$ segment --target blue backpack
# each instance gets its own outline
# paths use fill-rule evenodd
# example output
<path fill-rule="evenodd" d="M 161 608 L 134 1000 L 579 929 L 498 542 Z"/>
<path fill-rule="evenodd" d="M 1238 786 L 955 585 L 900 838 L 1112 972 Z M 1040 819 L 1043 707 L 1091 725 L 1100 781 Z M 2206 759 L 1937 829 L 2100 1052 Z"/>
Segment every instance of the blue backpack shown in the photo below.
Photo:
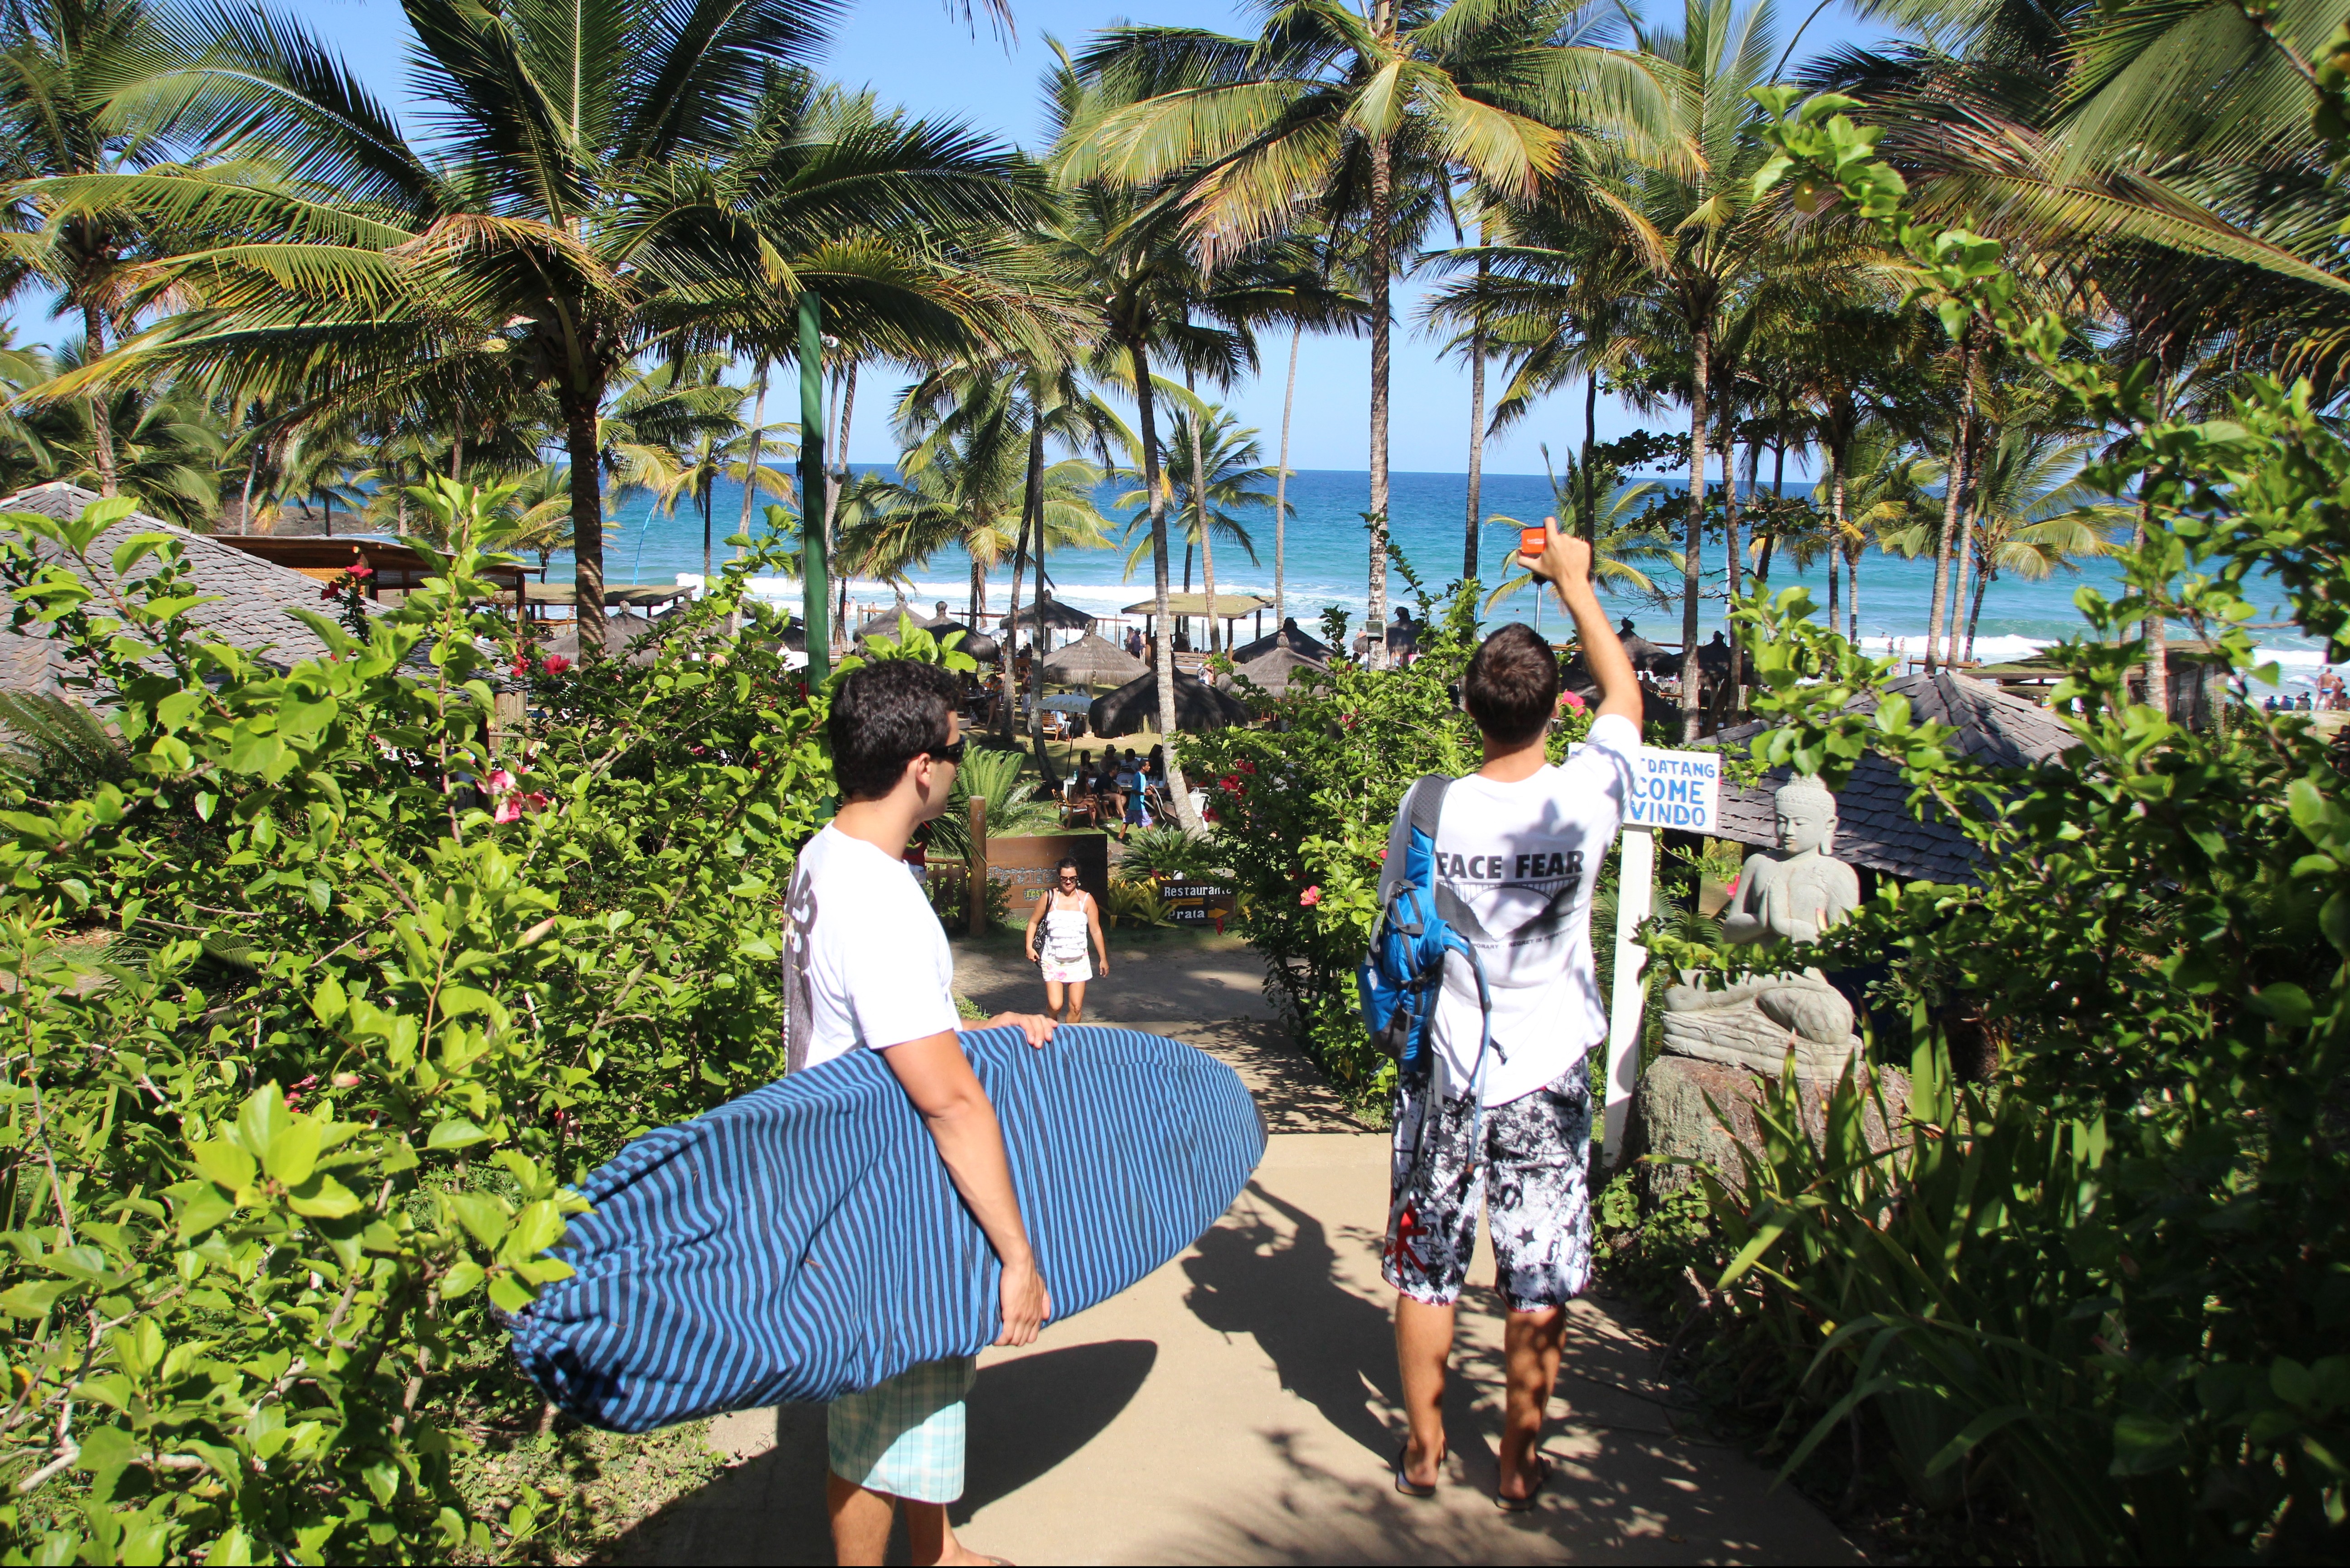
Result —
<path fill-rule="evenodd" d="M 1471 1088 L 1481 1096 L 1485 1061 L 1491 1050 L 1491 1000 L 1486 977 L 1471 938 L 1486 934 L 1474 914 L 1438 880 L 1434 840 L 1450 777 L 1431 774 L 1416 781 L 1405 798 L 1400 868 L 1394 864 L 1398 846 L 1391 839 L 1387 874 L 1392 880 L 1367 955 L 1358 966 L 1357 985 L 1362 1014 L 1374 1044 L 1398 1063 L 1399 1073 L 1409 1079 L 1430 1075 L 1434 1054 L 1429 1041 L 1447 958 L 1456 952 L 1466 960 L 1476 981 L 1483 1027 Z"/>

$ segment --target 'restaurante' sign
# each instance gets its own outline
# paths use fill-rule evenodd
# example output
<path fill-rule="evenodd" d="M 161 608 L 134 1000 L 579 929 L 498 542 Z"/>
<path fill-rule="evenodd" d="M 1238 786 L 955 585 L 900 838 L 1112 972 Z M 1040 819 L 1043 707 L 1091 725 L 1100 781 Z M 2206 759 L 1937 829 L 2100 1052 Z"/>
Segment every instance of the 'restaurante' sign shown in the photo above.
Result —
<path fill-rule="evenodd" d="M 1721 762 L 1717 753 L 1641 747 L 1638 751 L 1624 821 L 1626 827 L 1664 828 L 1694 833 L 1711 833 L 1717 825 Z"/>

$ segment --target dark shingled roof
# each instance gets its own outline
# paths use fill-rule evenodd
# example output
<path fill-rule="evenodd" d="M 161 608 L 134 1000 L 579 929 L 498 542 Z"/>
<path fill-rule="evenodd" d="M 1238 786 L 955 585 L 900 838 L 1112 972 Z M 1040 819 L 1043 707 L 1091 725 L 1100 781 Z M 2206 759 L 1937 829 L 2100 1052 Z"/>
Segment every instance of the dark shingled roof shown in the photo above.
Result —
<path fill-rule="evenodd" d="M 308 576 L 151 516 L 134 513 L 100 534 L 89 550 L 93 560 L 105 562 L 118 544 L 138 533 L 168 533 L 181 543 L 194 587 L 210 600 L 192 607 L 189 618 L 220 639 L 255 653 L 265 651 L 266 661 L 281 667 L 326 655 L 326 647 L 307 627 L 286 612 L 291 607 L 321 608 L 321 584 Z M 20 691 L 55 691 L 71 663 L 51 637 L 34 628 L 21 634 L 0 623 L 0 688 Z M 0 500 L 0 511 L 33 512 L 63 521 L 75 519 L 99 495 L 95 492 L 63 483 L 42 484 Z M 59 558 L 57 548 L 42 541 L 37 547 L 46 557 Z"/>
<path fill-rule="evenodd" d="M 1892 763 L 1872 753 L 1864 757 L 1839 794 L 1836 857 L 1905 879 L 1962 882 L 1973 879 L 1974 850 L 1968 839 L 1930 809 L 1922 822 L 1908 805 L 1909 790 Z M 1959 732 L 1954 742 L 1962 754 L 1987 765 L 2021 768 L 2053 759 L 2074 743 L 2074 737 L 2054 715 L 2028 700 L 1965 676 L 1941 671 L 1904 677 L 1888 683 L 1885 691 L 1908 698 L 1914 717 L 1950 724 Z M 1792 774 L 1781 767 L 1754 788 L 1723 784 L 1717 836 L 1749 845 L 1768 846 L 1775 842 L 1773 794 Z M 1772 726 L 1760 722 L 1724 729 L 1708 743 L 1742 751 L 1748 742 Z M 1872 694 L 1849 704 L 1846 712 L 1874 712 L 1877 699 Z"/>

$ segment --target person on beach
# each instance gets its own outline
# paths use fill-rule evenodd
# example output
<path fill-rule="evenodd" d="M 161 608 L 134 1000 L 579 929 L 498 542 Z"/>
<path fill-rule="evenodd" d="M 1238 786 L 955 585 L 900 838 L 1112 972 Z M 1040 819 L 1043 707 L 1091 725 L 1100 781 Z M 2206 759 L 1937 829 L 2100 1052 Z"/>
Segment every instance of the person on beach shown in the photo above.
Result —
<path fill-rule="evenodd" d="M 951 989 L 952 957 L 943 930 L 901 857 L 917 827 L 943 815 L 962 753 L 954 679 L 934 665 L 889 659 L 855 670 L 842 680 L 827 723 L 843 805 L 800 853 L 787 902 L 785 1033 L 787 1071 L 797 1074 L 859 1049 L 878 1050 L 920 1116 L 955 1187 L 1001 1262 L 999 1345 L 1029 1345 L 1052 1313 L 1013 1185 L 1001 1125 L 958 1039 L 962 1028 L 1016 1026 L 1041 1046 L 1055 1026 L 1045 1016 L 1002 1013 L 982 1024 L 962 1023 Z M 982 1564 L 996 1560 L 967 1551 L 953 1537 L 946 1510 L 963 1491 L 966 1395 L 975 1376 L 975 1357 L 955 1356 L 917 1365 L 873 1387 L 838 1398 L 828 1409 L 827 1504 L 837 1563 L 882 1563 L 897 1505 L 905 1504 L 911 1559 L 917 1564 Z"/>
<path fill-rule="evenodd" d="M 1045 987 L 1049 1015 L 1058 1023 L 1081 1023 L 1086 984 L 1094 978 L 1107 978 L 1109 964 L 1097 900 L 1080 886 L 1078 864 L 1066 857 L 1056 864 L 1055 882 L 1037 901 L 1024 937 L 1028 961 L 1039 963 Z"/>
<path fill-rule="evenodd" d="M 1434 836 L 1438 888 L 1471 918 L 1454 923 L 1474 946 L 1489 985 L 1491 1050 L 1479 1064 L 1486 1021 L 1472 967 L 1458 955 L 1448 958 L 1431 1028 L 1430 1072 L 1399 1080 L 1393 1108 L 1396 1147 L 1382 1275 L 1397 1289 L 1396 1342 L 1409 1433 L 1392 1466 L 1396 1490 L 1417 1499 L 1433 1495 L 1445 1468 L 1444 1393 L 1458 1299 L 1472 1253 L 1480 1206 L 1485 1207 L 1505 1316 L 1505 1413 L 1494 1501 L 1508 1512 L 1530 1510 L 1549 1469 L 1538 1449 L 1564 1338 L 1566 1303 L 1585 1288 L 1591 1269 L 1592 1225 L 1587 1179 L 1593 1106 L 1586 1075 L 1587 1054 L 1607 1033 L 1589 938 L 1592 895 L 1607 849 L 1619 830 L 1640 737 L 1641 689 L 1589 583 L 1590 546 L 1546 520 L 1544 549 L 1519 561 L 1552 585 L 1572 619 L 1601 701 L 1584 749 L 1562 766 L 1546 761 L 1544 738 L 1561 693 L 1559 660 L 1537 632 L 1521 623 L 1494 630 L 1473 655 L 1462 680 L 1463 704 L 1482 732 L 1483 766 L 1448 787 Z M 1408 801 L 1390 836 L 1379 894 L 1384 906 L 1404 865 L 1410 829 Z"/>

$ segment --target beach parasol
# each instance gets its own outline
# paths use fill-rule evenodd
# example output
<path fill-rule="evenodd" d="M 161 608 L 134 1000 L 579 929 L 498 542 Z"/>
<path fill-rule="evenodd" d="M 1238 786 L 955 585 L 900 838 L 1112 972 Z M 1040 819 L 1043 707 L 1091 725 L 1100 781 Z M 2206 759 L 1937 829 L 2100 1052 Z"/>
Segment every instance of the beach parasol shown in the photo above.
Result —
<path fill-rule="evenodd" d="M 1621 645 L 1636 670 L 1666 675 L 1677 674 L 1679 668 L 1679 658 L 1632 630 L 1630 619 L 1627 617 L 1618 633 Z"/>
<path fill-rule="evenodd" d="M 962 622 L 948 617 L 941 616 L 918 624 L 934 637 L 942 639 L 951 633 L 963 632 L 963 639 L 958 646 L 961 651 L 982 662 L 993 662 L 1000 658 L 1001 649 L 995 639 L 983 632 L 975 631 Z"/>
<path fill-rule="evenodd" d="M 901 597 L 891 608 L 867 620 L 858 628 L 854 635 L 858 641 L 878 636 L 896 641 L 899 635 L 900 616 L 904 617 L 916 626 L 923 625 L 923 618 Z"/>
<path fill-rule="evenodd" d="M 1109 738 L 1134 732 L 1158 715 L 1159 697 L 1156 671 L 1151 671 L 1093 702 L 1088 709 L 1088 725 L 1093 733 Z M 1176 674 L 1177 724 L 1181 731 L 1199 732 L 1245 723 L 1250 716 L 1243 703 L 1187 674 Z"/>
<path fill-rule="evenodd" d="M 1040 603 L 1024 606 L 1012 620 L 1016 628 L 1034 629 L 1037 625 L 1040 614 L 1046 628 L 1052 630 L 1087 631 L 1094 626 L 1096 618 L 1070 607 L 1053 597 L 1048 589 Z"/>
<path fill-rule="evenodd" d="M 1289 648 L 1277 647 L 1255 659 L 1236 666 L 1235 680 L 1244 679 L 1272 697 L 1284 696 L 1299 670 L 1328 671 L 1326 663 Z"/>
<path fill-rule="evenodd" d="M 1328 648 L 1299 628 L 1295 617 L 1284 618 L 1280 629 L 1233 650 L 1232 657 L 1237 664 L 1246 664 L 1283 647 L 1314 660 L 1326 662 L 1330 655 Z"/>
<path fill-rule="evenodd" d="M 1043 670 L 1045 680 L 1066 684 L 1085 685 L 1124 683 L 1148 673 L 1148 668 L 1139 659 L 1097 635 L 1088 633 L 1044 657 Z"/>
<path fill-rule="evenodd" d="M 1040 710 L 1066 713 L 1080 714 L 1088 712 L 1093 700 L 1084 693 L 1069 692 L 1046 696 L 1035 705 Z"/>

